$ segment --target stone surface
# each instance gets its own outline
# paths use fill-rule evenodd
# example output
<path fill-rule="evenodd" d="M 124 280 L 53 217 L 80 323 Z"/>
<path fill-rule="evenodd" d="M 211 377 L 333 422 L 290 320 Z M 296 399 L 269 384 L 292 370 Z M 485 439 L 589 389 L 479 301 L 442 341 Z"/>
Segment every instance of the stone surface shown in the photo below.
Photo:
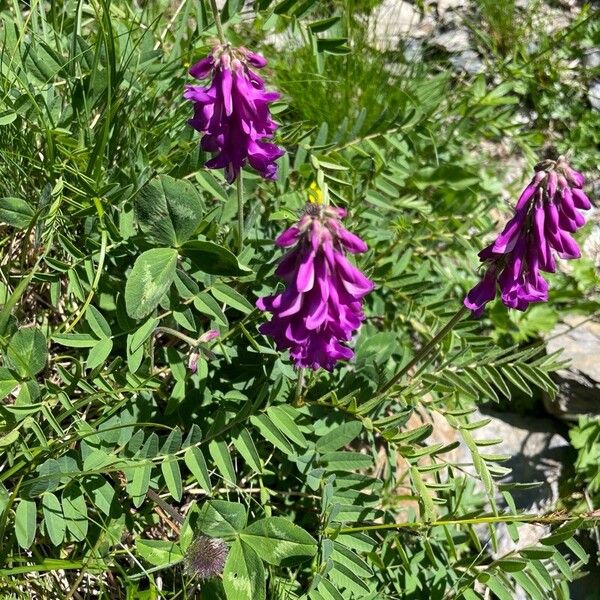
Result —
<path fill-rule="evenodd" d="M 588 93 L 588 98 L 591 105 L 596 111 L 600 111 L 600 80 L 595 81 L 590 85 Z"/>
<path fill-rule="evenodd" d="M 482 418 L 491 418 L 491 422 L 474 437 L 501 438 L 503 442 L 489 448 L 491 453 L 505 455 L 511 457 L 501 465 L 512 469 L 512 473 L 503 481 L 523 483 L 541 482 L 540 486 L 533 489 L 523 490 L 516 490 L 512 492 L 517 508 L 528 511 L 546 511 L 552 509 L 559 497 L 558 486 L 565 462 L 570 462 L 570 444 L 560 432 L 560 426 L 554 420 L 541 416 L 528 416 L 488 410 L 486 406 L 482 412 Z"/>
<path fill-rule="evenodd" d="M 412 38 L 408 38 L 404 45 L 404 57 L 407 62 L 416 62 L 421 60 L 423 56 L 423 44 L 420 40 Z"/>
<path fill-rule="evenodd" d="M 409 2 L 402 0 L 385 0 L 374 9 L 369 20 L 368 29 L 368 35 L 369 43 L 378 50 L 392 50 L 398 48 L 402 39 L 418 26 L 421 20 L 421 13 Z"/>
<path fill-rule="evenodd" d="M 600 323 L 595 322 L 586 317 L 576 316 L 567 316 L 550 333 L 547 343 L 547 349 L 549 353 L 562 349 L 561 359 L 570 360 L 570 365 L 556 373 L 555 377 L 559 390 L 556 398 L 553 402 L 548 398 L 544 399 L 545 408 L 552 414 L 566 420 L 577 420 L 578 415 L 591 413 L 600 414 Z"/>
<path fill-rule="evenodd" d="M 457 53 L 466 51 L 470 49 L 470 44 L 469 33 L 467 29 L 460 28 L 456 28 L 434 35 L 430 42 L 431 45 L 437 46 L 451 53 Z"/>
<path fill-rule="evenodd" d="M 593 261 L 596 267 L 600 270 L 600 225 L 597 224 L 591 232 L 585 241 L 583 247 L 583 254 Z"/>
<path fill-rule="evenodd" d="M 545 416 L 524 416 L 512 413 L 498 412 L 484 407 L 475 411 L 469 418 L 470 423 L 485 419 L 491 420 L 487 425 L 473 432 L 474 439 L 487 439 L 498 438 L 502 440 L 499 444 L 483 448 L 480 452 L 509 456 L 508 460 L 499 464 L 513 471 L 502 481 L 521 483 L 540 482 L 540 486 L 532 489 L 512 491 L 517 508 L 527 511 L 547 511 L 553 508 L 558 499 L 558 484 L 563 471 L 563 465 L 570 460 L 570 444 L 560 432 L 560 423 Z M 443 415 L 435 411 L 424 414 L 413 413 L 405 426 L 408 431 L 429 422 L 433 425 L 433 433 L 427 440 L 427 444 L 432 445 L 437 443 L 448 444 L 459 441 L 459 445 L 449 453 L 444 454 L 444 461 L 460 464 L 462 469 L 470 473 L 474 473 L 472 455 L 458 432 L 448 424 Z M 398 471 L 403 473 L 408 467 L 403 458 L 399 456 Z"/>
<path fill-rule="evenodd" d="M 588 49 L 585 53 L 583 61 L 586 68 L 590 69 L 594 69 L 600 67 L 600 47 L 597 47 Z"/>
<path fill-rule="evenodd" d="M 458 9 L 463 9 L 468 8 L 470 4 L 468 0 L 437 0 L 437 13 L 441 16 L 450 11 L 454 11 Z"/>
<path fill-rule="evenodd" d="M 468 49 L 458 55 L 451 56 L 449 60 L 453 67 L 458 71 L 462 71 L 471 75 L 475 75 L 484 72 L 484 65 L 478 54 L 474 50 Z"/>

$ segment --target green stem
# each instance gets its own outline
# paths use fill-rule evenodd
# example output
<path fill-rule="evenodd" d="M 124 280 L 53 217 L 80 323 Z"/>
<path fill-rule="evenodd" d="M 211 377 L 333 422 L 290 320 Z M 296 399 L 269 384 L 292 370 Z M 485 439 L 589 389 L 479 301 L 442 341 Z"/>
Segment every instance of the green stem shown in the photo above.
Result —
<path fill-rule="evenodd" d="M 296 383 L 293 404 L 293 406 L 301 406 L 302 402 L 302 393 L 304 385 L 305 379 L 305 367 L 298 370 L 298 375 Z"/>
<path fill-rule="evenodd" d="M 243 177 L 241 169 L 237 179 L 237 197 L 238 219 L 238 235 L 239 253 L 241 253 L 243 249 L 244 235 L 244 218 L 243 195 Z"/>
<path fill-rule="evenodd" d="M 404 375 L 421 360 L 431 352 L 435 347 L 455 326 L 459 322 L 460 322 L 468 310 L 465 306 L 461 306 L 454 316 L 450 320 L 431 340 L 424 345 L 406 365 L 383 386 L 381 393 L 386 391 L 401 380 Z"/>
<path fill-rule="evenodd" d="M 216 0 L 210 0 L 210 5 L 216 27 L 221 44 L 225 45 L 226 43 L 223 27 L 221 22 L 220 15 L 216 2 Z"/>
<path fill-rule="evenodd" d="M 600 517 L 596 512 L 585 513 L 572 515 L 560 514 L 538 515 L 533 514 L 509 515 L 486 516 L 460 519 L 443 519 L 438 521 L 426 522 L 412 522 L 366 525 L 353 527 L 341 528 L 336 532 L 340 534 L 370 531 L 382 531 L 398 529 L 428 529 L 433 527 L 448 526 L 457 526 L 516 522 L 521 523 L 550 524 L 567 522 L 582 519 L 587 521 L 598 522 Z"/>
<path fill-rule="evenodd" d="M 199 340 L 186 335 L 174 329 L 168 327 L 158 326 L 153 332 L 153 336 L 161 333 L 165 333 L 172 336 L 177 338 L 183 341 L 192 347 L 196 347 L 200 344 Z"/>
<path fill-rule="evenodd" d="M 171 505 L 165 501 L 153 490 L 149 488 L 146 493 L 148 498 L 163 509 L 178 525 L 182 525 L 184 521 L 183 515 Z"/>

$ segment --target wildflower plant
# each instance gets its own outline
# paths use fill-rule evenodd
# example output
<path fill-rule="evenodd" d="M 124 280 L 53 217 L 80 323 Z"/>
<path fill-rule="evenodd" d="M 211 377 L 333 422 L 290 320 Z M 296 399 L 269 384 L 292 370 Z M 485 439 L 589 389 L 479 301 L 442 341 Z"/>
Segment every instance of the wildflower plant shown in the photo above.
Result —
<path fill-rule="evenodd" d="M 519 494 L 533 483 L 511 480 L 509 464 L 489 430 L 488 406 L 520 396 L 551 398 L 557 389 L 551 375 L 563 363 L 531 337 L 521 346 L 506 346 L 487 317 L 540 300 L 567 311 L 571 303 L 597 307 L 595 288 L 559 270 L 560 259 L 574 259 L 585 234 L 582 214 L 589 206 L 579 171 L 590 170 L 591 145 L 540 166 L 504 230 L 495 223 L 505 182 L 501 163 L 481 160 L 482 141 L 512 134 L 527 157 L 541 152 L 540 136 L 514 132 L 522 87 L 483 76 L 455 78 L 438 64 L 393 61 L 365 43 L 372 2 L 227 2 L 220 11 L 214 2 L 59 2 L 0 5 L 0 297 L 0 597 L 195 597 L 233 600 L 402 598 L 511 599 L 523 591 L 533 598 L 563 599 L 590 559 L 580 537 L 598 524 L 598 512 L 580 504 L 574 510 L 532 509 Z M 471 291 L 477 253 L 485 236 L 497 237 L 482 257 L 484 282 Z M 523 542 L 523 525 L 539 530 L 537 542 Z M 483 310 L 500 287 L 502 302 Z"/>

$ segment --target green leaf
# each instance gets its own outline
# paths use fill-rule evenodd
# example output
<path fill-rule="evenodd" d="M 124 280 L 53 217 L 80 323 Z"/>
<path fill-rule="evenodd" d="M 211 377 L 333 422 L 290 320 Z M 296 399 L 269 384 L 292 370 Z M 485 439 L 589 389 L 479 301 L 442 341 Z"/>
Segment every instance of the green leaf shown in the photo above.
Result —
<path fill-rule="evenodd" d="M 372 576 L 373 572 L 366 562 L 362 559 L 354 552 L 338 542 L 334 542 L 334 549 L 331 556 L 334 561 L 338 563 L 343 564 L 361 577 L 368 578 Z"/>
<path fill-rule="evenodd" d="M 211 290 L 216 299 L 237 310 L 245 314 L 251 313 L 255 308 L 240 294 L 228 285 L 221 283 L 217 283 L 212 286 Z"/>
<path fill-rule="evenodd" d="M 8 505 L 10 501 L 10 495 L 8 491 L 3 484 L 0 483 L 0 517 L 2 516 Z"/>
<path fill-rule="evenodd" d="M 181 246 L 180 251 L 183 256 L 189 258 L 195 268 L 201 271 L 212 275 L 231 276 L 240 276 L 247 275 L 253 271 L 241 264 L 233 253 L 224 247 L 213 242 L 207 241 L 194 240 L 186 243 Z"/>
<path fill-rule="evenodd" d="M 555 550 L 551 547 L 545 546 L 531 546 L 533 547 L 528 547 L 521 550 L 521 555 L 526 558 L 539 560 L 544 559 L 551 558 L 555 554 Z"/>
<path fill-rule="evenodd" d="M 27 202 L 19 198 L 5 197 L 0 199 L 0 223 L 6 223 L 7 225 L 21 229 L 26 229 L 30 224 L 34 216 L 34 212 Z"/>
<path fill-rule="evenodd" d="M 352 470 L 371 467 L 373 463 L 372 457 L 373 456 L 356 452 L 335 451 L 324 454 L 321 458 L 321 462 L 327 465 L 329 470 Z"/>
<path fill-rule="evenodd" d="M 92 305 L 89 305 L 85 313 L 86 321 L 94 333 L 101 339 L 110 337 L 112 333 L 110 326 L 99 310 Z"/>
<path fill-rule="evenodd" d="M 326 579 L 322 579 L 319 583 L 318 588 L 322 600 L 344 600 L 344 597 L 330 581 Z M 309 597 L 313 600 L 313 594 Z"/>
<path fill-rule="evenodd" d="M 255 473 L 262 473 L 260 457 L 250 434 L 246 428 L 244 428 L 237 437 L 233 439 L 234 445 L 246 462 Z"/>
<path fill-rule="evenodd" d="M 7 111 L 2 111 L 0 114 L 0 126 L 7 125 L 15 121 L 18 117 L 17 113 L 16 113 L 9 110 Z M 0 200 L 1 204 L 2 200 Z"/>
<path fill-rule="evenodd" d="M 86 348 L 93 348 L 98 343 L 98 339 L 88 334 L 78 333 L 73 334 L 52 334 L 51 340 L 54 342 L 67 347 Z"/>
<path fill-rule="evenodd" d="M 223 583 L 228 600 L 266 600 L 266 580 L 264 567 L 262 561 L 253 548 L 237 539 L 230 548 L 223 574 Z"/>
<path fill-rule="evenodd" d="M 89 352 L 86 363 L 86 367 L 90 369 L 94 369 L 104 363 L 112 351 L 113 345 L 113 340 L 106 338 L 98 341 L 96 345 Z"/>
<path fill-rule="evenodd" d="M 177 260 L 177 251 L 169 248 L 158 248 L 146 251 L 137 258 L 133 268 L 127 279 L 125 289 L 125 299 L 127 314 L 134 319 L 142 319 L 151 313 L 158 305 L 163 296 L 167 293 L 175 277 Z"/>
<path fill-rule="evenodd" d="M 75 540 L 82 541 L 86 538 L 88 530 L 88 520 L 86 500 L 83 494 L 79 488 L 74 486 L 70 486 L 63 492 L 62 503 L 62 509 L 68 531 L 69 531 Z"/>
<path fill-rule="evenodd" d="M 499 600 L 513 600 L 514 596 L 512 591 L 503 580 L 495 576 L 491 576 L 484 584 L 497 596 Z"/>
<path fill-rule="evenodd" d="M 200 170 L 195 173 L 196 180 L 201 187 L 212 196 L 217 198 L 224 202 L 228 202 L 228 198 L 227 194 L 222 187 L 219 182 L 209 171 Z"/>
<path fill-rule="evenodd" d="M 204 207 L 201 197 L 192 183 L 186 180 L 179 180 L 167 175 L 160 175 L 158 178 L 148 183 L 139 191 L 134 200 L 135 213 L 141 229 L 148 239 L 158 245 L 179 246 L 186 241 L 193 235 L 201 221 Z"/>
<path fill-rule="evenodd" d="M 290 566 L 306 561 L 315 555 L 317 550 L 317 543 L 311 535 L 284 517 L 268 517 L 252 524 L 240 532 L 241 539 L 252 547 L 265 562 L 274 565 Z"/>
<path fill-rule="evenodd" d="M 0 366 L 0 401 L 9 394 L 18 386 L 18 382 L 8 369 Z"/>
<path fill-rule="evenodd" d="M 42 500 L 42 509 L 44 517 L 44 522 L 46 531 L 52 543 L 56 546 L 62 545 L 66 528 L 66 524 L 64 519 L 61 505 L 58 499 L 54 494 L 49 492 L 43 495 Z"/>
<path fill-rule="evenodd" d="M 239 503 L 220 500 L 209 500 L 203 504 L 200 510 L 197 526 L 199 530 L 208 535 L 214 537 L 229 537 L 234 535 L 245 527 L 247 519 L 246 509 L 243 505 Z"/>
<path fill-rule="evenodd" d="M 133 353 L 139 352 L 141 349 L 143 352 L 143 344 L 150 336 L 158 325 L 159 320 L 155 318 L 150 318 L 140 326 L 131 336 L 130 346 L 129 350 Z"/>
<path fill-rule="evenodd" d="M 251 423 L 255 426 L 263 437 L 277 448 L 286 454 L 293 455 L 295 451 L 291 444 L 279 431 L 269 418 L 263 414 L 253 415 L 250 418 Z"/>
<path fill-rule="evenodd" d="M 184 462 L 200 486 L 209 494 L 212 492 L 212 488 L 205 459 L 200 449 L 196 447 L 189 447 L 184 454 Z"/>
<path fill-rule="evenodd" d="M 329 29 L 340 21 L 340 15 L 332 17 L 321 19 L 307 24 L 308 29 L 315 33 L 323 32 Z"/>
<path fill-rule="evenodd" d="M 137 539 L 135 542 L 137 552 L 142 558 L 155 567 L 164 567 L 171 566 L 178 563 L 183 560 L 183 554 L 178 545 L 174 542 L 150 539 Z"/>
<path fill-rule="evenodd" d="M 317 451 L 324 453 L 334 451 L 347 445 L 359 435 L 362 429 L 362 423 L 359 421 L 350 421 L 344 423 L 319 439 L 316 444 Z"/>
<path fill-rule="evenodd" d="M 172 455 L 165 458 L 161 464 L 161 470 L 167 486 L 167 488 L 174 500 L 179 501 L 181 500 L 183 492 L 182 480 L 178 459 Z"/>
<path fill-rule="evenodd" d="M 347 54 L 351 52 L 350 48 L 346 45 L 347 39 L 345 38 L 317 38 L 317 52 L 324 52 L 332 54 Z"/>
<path fill-rule="evenodd" d="M 517 572 L 511 573 L 511 575 L 515 581 L 529 596 L 532 600 L 544 600 L 546 597 L 535 581 L 525 572 L 521 571 L 522 572 Z"/>
<path fill-rule="evenodd" d="M 432 520 L 435 514 L 435 507 L 430 493 L 425 484 L 417 467 L 411 467 L 410 470 L 411 478 L 415 486 L 422 510 L 423 514 L 422 515 L 423 520 L 428 522 Z"/>
<path fill-rule="evenodd" d="M 45 366 L 47 358 L 47 343 L 46 338 L 40 329 L 35 327 L 19 329 L 13 336 L 8 345 L 6 356 L 11 366 L 23 377 L 33 377 L 43 370 Z"/>
<path fill-rule="evenodd" d="M 37 524 L 36 519 L 36 505 L 34 501 L 26 500 L 22 499 L 17 506 L 15 513 L 15 533 L 19 546 L 24 549 L 28 549 L 33 544 Z"/>
<path fill-rule="evenodd" d="M 111 514 L 111 508 L 114 503 L 116 494 L 111 485 L 102 476 L 96 476 L 91 478 L 90 479 L 89 486 L 92 490 L 90 492 L 95 506 L 108 516 Z"/>
<path fill-rule="evenodd" d="M 228 483 L 235 484 L 236 480 L 235 471 L 227 444 L 223 441 L 212 440 L 209 444 L 209 451 L 219 471 L 223 477 L 225 482 Z"/>
<path fill-rule="evenodd" d="M 127 487 L 127 491 L 131 496 L 135 507 L 140 507 L 144 500 L 150 484 L 152 468 L 152 463 L 149 462 L 137 465 L 133 471 L 133 476 L 131 482 Z M 138 459 L 141 461 L 152 458 L 158 450 L 158 442 L 156 434 L 151 434 L 147 439 L 139 453 Z"/>
<path fill-rule="evenodd" d="M 4 448 L 9 446 L 15 443 L 20 437 L 19 427 L 17 427 L 5 433 L 0 434 L 0 448 Z"/>
<path fill-rule="evenodd" d="M 303 448 L 307 447 L 307 443 L 306 439 L 294 421 L 288 409 L 294 414 L 295 413 L 299 415 L 298 411 L 290 407 L 278 406 L 272 406 L 267 409 L 267 414 L 276 427 L 290 440 Z"/>
<path fill-rule="evenodd" d="M 228 325 L 227 319 L 216 300 L 206 292 L 200 292 L 194 299 L 194 305 L 197 310 L 215 319 L 216 322 L 226 326 Z"/>

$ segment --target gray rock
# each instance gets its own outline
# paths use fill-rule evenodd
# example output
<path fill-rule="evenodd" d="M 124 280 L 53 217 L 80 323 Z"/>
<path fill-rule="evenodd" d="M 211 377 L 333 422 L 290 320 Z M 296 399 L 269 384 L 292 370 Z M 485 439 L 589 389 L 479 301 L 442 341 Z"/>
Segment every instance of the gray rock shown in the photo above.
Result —
<path fill-rule="evenodd" d="M 437 8 L 438 14 L 443 15 L 449 11 L 453 11 L 457 9 L 463 9 L 468 7 L 470 3 L 469 0 L 437 0 Z"/>
<path fill-rule="evenodd" d="M 486 409 L 482 410 L 481 418 L 491 418 L 490 423 L 480 430 L 480 434 L 474 437 L 497 438 L 503 440 L 497 445 L 490 447 L 490 453 L 508 455 L 509 459 L 501 464 L 513 471 L 505 478 L 504 482 L 528 483 L 536 481 L 541 482 L 540 486 L 532 489 L 522 490 L 517 489 L 512 492 L 517 508 L 528 511 L 540 511 L 551 510 L 559 499 L 558 481 L 562 475 L 564 464 L 570 461 L 570 444 L 560 433 L 556 422 L 549 418 L 518 415 L 513 413 L 504 413 Z"/>
<path fill-rule="evenodd" d="M 465 15 L 469 14 L 470 4 L 471 4 L 469 0 L 438 0 L 436 4 L 436 10 L 439 23 L 446 25 L 453 24 L 459 24 L 463 22 Z"/>
<path fill-rule="evenodd" d="M 368 35 L 369 43 L 375 48 L 382 51 L 399 48 L 400 40 L 418 26 L 421 20 L 421 13 L 413 5 L 406 1 L 402 0 L 385 0 L 375 8 L 371 14 L 368 25 Z"/>
<path fill-rule="evenodd" d="M 517 509 L 526 512 L 544 513 L 554 509 L 559 499 L 559 483 L 566 465 L 571 463 L 571 449 L 569 443 L 558 431 L 556 420 L 551 419 L 496 412 L 484 408 L 480 417 L 491 419 L 490 423 L 476 433 L 475 438 L 502 438 L 502 443 L 490 447 L 490 452 L 511 457 L 501 465 L 513 470 L 503 482 L 527 483 L 542 482 L 540 486 L 530 489 L 516 489 L 511 491 Z M 499 525 L 495 529 L 498 548 L 492 553 L 496 559 L 523 548 L 537 545 L 539 540 L 550 533 L 551 526 L 525 523 L 518 526 L 519 539 L 514 542 L 505 525 Z M 483 526 L 475 529 L 483 543 L 487 545 L 491 543 L 488 528 Z M 517 589 L 514 598 L 518 600 L 526 600 L 530 597 L 522 590 Z"/>
<path fill-rule="evenodd" d="M 484 65 L 479 56 L 474 50 L 468 49 L 458 55 L 451 56 L 449 60 L 453 67 L 458 71 L 462 71 L 472 75 L 478 74 L 484 72 Z"/>
<path fill-rule="evenodd" d="M 420 40 L 412 38 L 408 38 L 404 44 L 404 57 L 407 62 L 417 62 L 421 60 L 423 56 L 423 44 Z"/>
<path fill-rule="evenodd" d="M 559 432 L 560 423 L 548 417 L 533 417 L 495 411 L 485 406 L 472 413 L 468 419 L 472 423 L 486 419 L 490 419 L 488 424 L 472 432 L 474 439 L 501 439 L 500 443 L 481 449 L 482 453 L 505 455 L 510 458 L 499 464 L 513 471 L 501 481 L 508 483 L 522 483 L 541 482 L 540 486 L 532 489 L 517 489 L 512 492 L 517 508 L 527 511 L 544 511 L 553 508 L 558 499 L 558 483 L 563 471 L 563 466 L 570 458 L 570 444 Z M 445 459 L 453 463 L 458 463 L 464 471 L 475 473 L 472 455 L 459 432 L 449 425 L 444 417 L 439 413 L 432 411 L 425 414 L 414 413 L 406 425 L 407 429 L 414 428 L 430 422 L 433 426 L 433 432 L 428 440 L 428 444 L 460 442 L 457 448 L 445 455 Z M 399 464 L 399 471 L 403 470 Z"/>
<path fill-rule="evenodd" d="M 561 357 L 570 361 L 570 365 L 556 373 L 555 377 L 558 387 L 558 393 L 554 402 L 548 398 L 544 398 L 544 405 L 549 413 L 566 420 L 576 420 L 580 414 L 600 414 L 600 362 L 598 358 L 600 354 L 600 323 L 592 321 L 585 317 L 577 316 L 568 316 L 551 331 L 547 343 L 547 349 L 549 353 L 562 349 Z"/>
<path fill-rule="evenodd" d="M 583 247 L 583 254 L 593 261 L 597 269 L 600 269 L 600 225 L 596 224 L 594 228 L 585 241 Z"/>
<path fill-rule="evenodd" d="M 600 111 L 600 81 L 593 81 L 589 88 L 588 95 L 589 101 L 591 105 L 596 111 Z"/>
<path fill-rule="evenodd" d="M 596 48 L 591 48 L 587 50 L 584 54 L 583 62 L 586 68 L 592 69 L 600 67 L 600 47 L 594 47 Z"/>
<path fill-rule="evenodd" d="M 457 28 L 445 32 L 436 34 L 430 41 L 432 45 L 437 46 L 451 53 L 457 53 L 464 52 L 470 49 L 470 42 L 468 30 L 463 28 Z"/>

